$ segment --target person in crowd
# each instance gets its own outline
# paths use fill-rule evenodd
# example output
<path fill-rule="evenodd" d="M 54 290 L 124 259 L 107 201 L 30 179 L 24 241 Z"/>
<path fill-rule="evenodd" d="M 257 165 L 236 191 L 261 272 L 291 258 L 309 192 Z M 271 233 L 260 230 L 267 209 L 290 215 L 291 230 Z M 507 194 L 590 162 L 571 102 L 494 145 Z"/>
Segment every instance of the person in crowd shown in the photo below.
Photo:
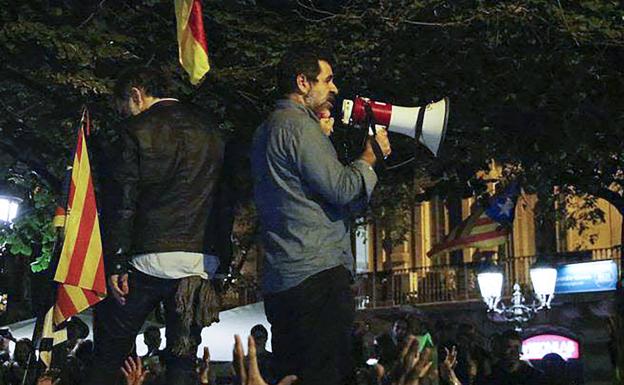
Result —
<path fill-rule="evenodd" d="M 16 340 L 11 333 L 10 328 L 2 328 L 0 331 L 0 385 L 8 385 L 7 378 L 11 360 L 10 347 L 9 345 L 11 341 L 15 342 Z"/>
<path fill-rule="evenodd" d="M 429 323 L 427 319 L 421 315 L 417 314 L 409 314 L 405 319 L 407 323 L 407 330 L 408 334 L 417 335 L 415 336 L 424 335 L 430 332 Z"/>
<path fill-rule="evenodd" d="M 121 137 L 121 154 L 114 174 L 120 189 L 120 201 L 115 210 L 116 220 L 107 221 L 108 225 L 105 250 L 117 250 L 114 254 L 104 253 L 107 266 L 109 296 L 96 306 L 94 325 L 95 359 L 88 385 L 112 384 L 120 377 L 119 368 L 133 349 L 135 339 L 147 316 L 162 300 L 166 314 L 167 361 L 165 365 L 168 385 L 196 384 L 195 357 L 202 328 L 218 320 L 218 298 L 211 281 L 220 268 L 228 270 L 229 263 L 220 263 L 219 257 L 231 238 L 223 234 L 222 224 L 232 222 L 219 220 L 216 216 L 222 208 L 217 201 L 224 153 L 224 142 L 215 118 L 169 96 L 167 77 L 161 72 L 138 66 L 126 70 L 118 79 L 113 91 L 120 114 L 130 117 L 122 122 Z"/>
<path fill-rule="evenodd" d="M 10 354 L 9 345 L 11 341 L 15 341 L 15 338 L 13 337 L 9 328 L 0 329 L 0 367 L 5 362 L 10 361 Z"/>
<path fill-rule="evenodd" d="M 370 359 L 375 357 L 375 337 L 371 331 L 369 322 L 365 321 L 356 321 L 353 328 L 353 354 L 355 366 L 361 368 L 367 366 L 367 361 Z"/>
<path fill-rule="evenodd" d="M 266 349 L 266 345 L 268 341 L 268 331 L 261 323 L 253 326 L 249 334 L 254 338 L 256 347 L 256 353 L 259 369 L 262 376 L 269 384 L 275 384 L 277 379 L 275 373 L 275 361 L 273 353 Z"/>
<path fill-rule="evenodd" d="M 367 203 L 377 180 L 373 167 L 377 160 L 369 140 L 362 155 L 354 162 L 346 166 L 340 163 L 330 140 L 319 127 L 318 112 L 333 109 L 338 90 L 335 84 L 331 61 L 328 57 L 314 53 L 308 49 L 288 52 L 281 60 L 277 70 L 279 91 L 283 97 L 266 121 L 257 129 L 253 139 L 251 159 L 256 206 L 258 210 L 265 253 L 265 265 L 262 282 L 266 315 L 272 327 L 272 347 L 276 359 L 278 377 L 296 373 L 304 384 L 319 384 L 336 385 L 344 383 L 353 373 L 351 332 L 355 313 L 353 297 L 350 288 L 353 261 L 350 238 L 350 219 L 353 212 Z M 387 134 L 384 130 L 376 136 L 384 155 L 391 153 Z"/>
<path fill-rule="evenodd" d="M 159 357 L 163 353 L 160 349 L 161 342 L 162 340 L 160 330 L 157 326 L 150 326 L 145 329 L 144 334 L 144 342 L 148 349 L 148 352 L 141 358 Z"/>
<path fill-rule="evenodd" d="M 93 343 L 91 340 L 79 339 L 74 345 L 74 347 L 67 357 L 65 365 L 61 373 L 61 385 L 80 385 L 84 384 L 88 372 L 93 362 Z"/>
<path fill-rule="evenodd" d="M 507 330 L 497 337 L 495 340 L 493 352 L 498 361 L 492 366 L 492 373 L 483 380 L 483 384 L 492 385 L 539 385 L 544 384 L 543 374 L 526 362 L 520 359 L 522 346 L 522 339 L 518 332 L 514 330 Z"/>
<path fill-rule="evenodd" d="M 390 331 L 379 336 L 375 340 L 375 354 L 378 360 L 378 363 L 385 368 L 393 367 L 399 357 L 402 347 L 405 342 L 408 335 L 408 326 L 407 322 L 404 318 L 400 318 L 395 320 Z"/>
<path fill-rule="evenodd" d="M 61 377 L 59 377 L 59 374 L 57 369 L 50 369 L 52 370 L 47 370 L 42 374 L 41 374 L 37 380 L 36 385 L 63 385 L 61 382 Z"/>
<path fill-rule="evenodd" d="M 67 322 L 67 337 L 68 337 L 66 345 L 67 352 L 68 354 L 73 351 L 78 342 L 87 339 L 89 335 L 89 326 L 77 316 L 75 316 L 70 318 Z"/>
<path fill-rule="evenodd" d="M 543 371 L 544 379 L 543 383 L 550 385 L 574 385 L 578 384 L 573 377 L 565 360 L 558 353 L 548 353 L 541 359 L 541 370 Z"/>
<path fill-rule="evenodd" d="M 248 355 L 245 356 L 241 339 L 237 334 L 235 337 L 235 345 L 233 351 L 233 359 L 236 375 L 241 385 L 268 385 L 267 381 L 261 375 L 258 363 L 257 356 L 258 352 L 256 348 L 255 340 L 251 335 L 248 339 Z M 126 381 L 126 385 L 142 385 L 147 384 L 146 380 L 148 372 L 144 368 L 140 359 L 136 357 L 127 357 L 121 369 Z M 214 377 L 210 373 L 210 355 L 208 347 L 205 346 L 201 365 L 198 370 L 200 380 L 197 384 L 212 384 L 209 379 Z M 280 380 L 276 385 L 290 385 L 297 381 L 297 376 L 291 375 Z"/>
<path fill-rule="evenodd" d="M 34 347 L 31 340 L 26 338 L 17 340 L 14 350 L 12 360 L 5 363 L 5 381 L 7 385 L 31 385 L 36 383 L 40 369 L 40 367 L 37 362 Z"/>
<path fill-rule="evenodd" d="M 166 360 L 165 352 L 160 349 L 161 341 L 162 341 L 160 329 L 155 326 L 148 326 L 144 332 L 144 342 L 148 349 L 148 351 L 145 355 L 141 357 L 143 366 L 149 371 L 148 380 L 152 383 L 156 383 L 164 381 L 164 364 Z"/>
<path fill-rule="evenodd" d="M 466 385 L 472 385 L 482 383 L 484 378 L 488 376 L 491 372 L 491 357 L 488 351 L 479 343 L 480 339 L 476 329 L 474 325 L 469 323 L 464 322 L 458 326 L 456 338 L 457 348 L 458 353 L 457 358 L 457 366 L 455 371 L 460 381 Z"/>

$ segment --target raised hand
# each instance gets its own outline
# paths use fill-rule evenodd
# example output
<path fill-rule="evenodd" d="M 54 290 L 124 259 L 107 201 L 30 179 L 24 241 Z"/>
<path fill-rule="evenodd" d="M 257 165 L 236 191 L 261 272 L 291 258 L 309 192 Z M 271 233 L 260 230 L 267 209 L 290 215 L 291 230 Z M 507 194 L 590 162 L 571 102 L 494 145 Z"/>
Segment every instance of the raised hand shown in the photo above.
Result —
<path fill-rule="evenodd" d="M 240 380 L 241 385 L 268 385 L 266 381 L 261 376 L 257 360 L 255 341 L 250 335 L 248 338 L 248 360 L 245 359 L 242 343 L 240 336 L 235 335 L 235 344 L 233 356 L 234 367 L 237 375 Z M 277 385 L 292 385 L 297 379 L 295 375 L 290 375 L 283 378 Z"/>
<path fill-rule="evenodd" d="M 209 348 L 206 346 L 203 351 L 203 356 L 201 365 L 199 369 L 199 373 L 200 381 L 201 384 L 209 384 L 210 380 L 210 357 Z"/>
<path fill-rule="evenodd" d="M 329 136 L 333 133 L 334 118 L 331 117 L 331 113 L 328 109 L 324 109 L 318 113 L 321 129 L 324 135 Z"/>
<path fill-rule="evenodd" d="M 441 377 L 452 385 L 461 385 L 461 383 L 454 372 L 454 368 L 457 362 L 457 351 L 455 346 L 453 346 L 450 352 L 445 346 L 446 357 L 440 368 Z"/>
<path fill-rule="evenodd" d="M 144 370 L 140 357 L 128 357 L 125 361 L 121 369 L 126 379 L 127 385 L 142 385 L 149 370 Z"/>
<path fill-rule="evenodd" d="M 115 274 L 109 277 L 109 285 L 113 296 L 117 301 L 120 305 L 125 305 L 126 301 L 126 297 L 129 293 L 128 274 L 124 274 L 119 275 Z"/>
<path fill-rule="evenodd" d="M 411 334 L 407 339 L 400 355 L 400 359 L 394 371 L 394 378 L 392 382 L 393 385 L 418 385 L 421 378 L 425 377 L 432 366 L 431 353 L 431 349 L 424 349 L 421 355 L 419 351 L 419 344 L 417 338 Z"/>

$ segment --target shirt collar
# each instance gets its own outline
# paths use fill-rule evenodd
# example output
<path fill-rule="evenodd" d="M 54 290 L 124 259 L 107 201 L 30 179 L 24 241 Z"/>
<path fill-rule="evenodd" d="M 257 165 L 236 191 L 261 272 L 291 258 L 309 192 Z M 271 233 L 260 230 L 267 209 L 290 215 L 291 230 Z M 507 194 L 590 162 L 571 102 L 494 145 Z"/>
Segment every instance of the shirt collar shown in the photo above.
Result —
<path fill-rule="evenodd" d="M 300 103 L 295 102 L 289 99 L 281 99 L 276 102 L 276 109 L 297 109 L 302 111 L 309 115 L 314 121 L 320 122 L 319 117 L 309 108 Z"/>

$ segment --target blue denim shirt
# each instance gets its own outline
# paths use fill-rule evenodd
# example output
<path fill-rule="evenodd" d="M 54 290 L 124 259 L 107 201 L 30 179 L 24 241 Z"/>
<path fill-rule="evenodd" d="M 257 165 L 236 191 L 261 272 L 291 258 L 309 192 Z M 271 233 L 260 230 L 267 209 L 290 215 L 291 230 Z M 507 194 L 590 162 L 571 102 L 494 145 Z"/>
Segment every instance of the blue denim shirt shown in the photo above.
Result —
<path fill-rule="evenodd" d="M 258 210 L 266 256 L 263 274 L 263 289 L 265 293 L 274 293 L 294 287 L 310 276 L 342 264 L 351 272 L 353 267 L 349 226 L 351 213 L 356 207 L 365 205 L 377 181 L 375 171 L 365 162 L 359 159 L 346 167 L 338 161 L 336 152 L 329 138 L 322 133 L 318 117 L 304 105 L 288 100 L 280 100 L 271 115 L 257 130 L 254 136 L 251 159 L 256 206 Z"/>

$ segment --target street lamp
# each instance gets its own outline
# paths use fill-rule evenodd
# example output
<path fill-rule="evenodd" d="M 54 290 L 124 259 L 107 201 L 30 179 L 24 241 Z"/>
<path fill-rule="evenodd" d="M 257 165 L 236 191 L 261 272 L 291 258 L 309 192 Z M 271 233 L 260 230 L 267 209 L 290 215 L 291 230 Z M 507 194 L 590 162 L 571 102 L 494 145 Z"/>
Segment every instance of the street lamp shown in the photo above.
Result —
<path fill-rule="evenodd" d="M 503 320 L 507 322 L 513 322 L 517 324 L 526 322 L 532 318 L 539 310 L 545 309 L 550 309 L 550 304 L 553 299 L 557 275 L 557 271 L 553 266 L 542 261 L 539 261 L 530 268 L 530 275 L 535 295 L 533 302 L 529 304 L 525 304 L 525 299 L 518 283 L 514 283 L 511 301 L 511 305 L 505 305 L 501 300 L 503 284 L 503 273 L 501 268 L 490 263 L 478 273 L 477 278 L 481 295 L 488 308 L 488 312 L 500 315 Z"/>
<path fill-rule="evenodd" d="M 0 195 L 0 222 L 12 223 L 17 215 L 19 206 L 21 199 L 13 196 L 7 195 Z"/>
<path fill-rule="evenodd" d="M 21 201 L 21 199 L 10 195 L 0 194 L 0 224 L 12 224 L 18 212 L 19 204 Z M 7 309 L 8 301 L 8 294 L 0 292 L 0 314 L 4 313 Z M 0 253 L 4 247 L 4 244 L 0 244 Z M 0 264 L 0 274 L 2 274 L 2 264 Z"/>
<path fill-rule="evenodd" d="M 500 301 L 503 285 L 503 273 L 501 268 L 497 265 L 489 264 L 477 274 L 477 279 L 481 295 L 489 310 L 497 309 Z"/>

